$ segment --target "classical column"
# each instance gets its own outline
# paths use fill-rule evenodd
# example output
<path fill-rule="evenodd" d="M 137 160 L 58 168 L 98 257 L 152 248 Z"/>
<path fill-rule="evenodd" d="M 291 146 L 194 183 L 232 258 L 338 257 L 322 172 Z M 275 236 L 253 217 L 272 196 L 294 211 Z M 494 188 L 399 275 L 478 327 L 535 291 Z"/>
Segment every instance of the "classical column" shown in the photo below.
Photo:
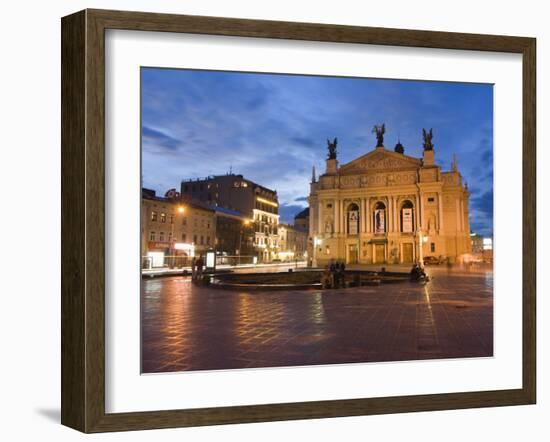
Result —
<path fill-rule="evenodd" d="M 426 226 L 425 227 L 424 212 L 424 208 L 423 193 L 421 192 L 419 196 L 420 217 L 420 228 L 421 230 L 425 230 Z"/>
<path fill-rule="evenodd" d="M 340 205 L 341 211 L 340 215 L 341 223 L 341 231 L 344 235 L 345 234 L 347 233 L 347 229 L 346 214 L 345 205 L 344 201 L 341 201 L 341 207 Z"/>
<path fill-rule="evenodd" d="M 319 201 L 318 206 L 318 234 L 322 234 L 323 233 L 322 224 L 322 219 L 321 215 L 322 211 L 322 201 Z"/>
<path fill-rule="evenodd" d="M 370 202 L 370 198 L 366 198 L 365 216 L 366 218 L 366 231 L 369 233 L 373 232 L 372 231 L 371 224 L 372 220 L 371 219 Z"/>
<path fill-rule="evenodd" d="M 441 193 L 438 192 L 437 194 L 438 202 L 438 206 L 439 220 L 438 225 L 440 235 L 443 231 L 443 215 L 442 200 Z"/>
<path fill-rule="evenodd" d="M 339 207 L 340 201 L 337 199 L 335 199 L 334 202 L 334 233 L 336 233 L 336 234 L 340 232 L 339 211 Z"/>
<path fill-rule="evenodd" d="M 394 207 L 395 197 L 393 196 L 391 196 L 390 203 L 390 211 L 391 227 L 391 232 L 395 232 L 394 212 Z"/>
<path fill-rule="evenodd" d="M 393 200 L 394 206 L 394 211 L 393 209 L 394 215 L 393 219 L 394 221 L 394 230 L 395 232 L 399 232 L 399 218 L 398 207 L 397 198 L 398 197 L 394 196 L 394 202 Z"/>
<path fill-rule="evenodd" d="M 364 211 L 365 213 L 364 206 L 364 198 L 360 198 L 360 216 L 359 214 L 360 220 L 360 233 L 364 233 L 365 229 L 365 222 Z"/>

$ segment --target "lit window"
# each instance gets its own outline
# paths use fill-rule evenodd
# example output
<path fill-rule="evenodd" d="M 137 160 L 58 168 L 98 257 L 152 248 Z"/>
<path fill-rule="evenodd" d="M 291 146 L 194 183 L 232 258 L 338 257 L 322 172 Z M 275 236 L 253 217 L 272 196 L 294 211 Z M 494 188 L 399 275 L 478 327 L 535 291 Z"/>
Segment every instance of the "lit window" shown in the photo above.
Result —
<path fill-rule="evenodd" d="M 157 213 L 156 211 L 152 211 L 151 214 L 151 221 L 157 221 Z"/>
<path fill-rule="evenodd" d="M 162 212 L 160 215 L 160 222 L 165 223 L 166 221 L 166 213 Z"/>

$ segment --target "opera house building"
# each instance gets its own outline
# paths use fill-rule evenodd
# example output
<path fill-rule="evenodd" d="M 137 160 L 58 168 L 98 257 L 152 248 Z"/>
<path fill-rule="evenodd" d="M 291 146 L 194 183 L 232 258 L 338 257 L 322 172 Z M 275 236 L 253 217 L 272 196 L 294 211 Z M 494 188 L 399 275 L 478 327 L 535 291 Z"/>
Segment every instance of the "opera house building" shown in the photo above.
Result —
<path fill-rule="evenodd" d="M 343 261 L 349 264 L 393 264 L 423 262 L 428 257 L 442 261 L 455 262 L 471 251 L 469 216 L 469 193 L 454 160 L 450 171 L 445 171 L 435 162 L 435 150 L 431 140 L 433 131 L 424 131 L 424 148 L 422 158 L 405 155 L 403 146 L 399 143 L 391 151 L 383 146 L 384 125 L 374 127 L 377 137 L 377 148 L 346 164 L 339 165 L 336 153 L 336 139 L 328 145 L 329 151 L 325 172 L 317 178 L 313 172 L 309 198 L 309 230 L 312 264 L 320 267 L 334 260 Z"/>

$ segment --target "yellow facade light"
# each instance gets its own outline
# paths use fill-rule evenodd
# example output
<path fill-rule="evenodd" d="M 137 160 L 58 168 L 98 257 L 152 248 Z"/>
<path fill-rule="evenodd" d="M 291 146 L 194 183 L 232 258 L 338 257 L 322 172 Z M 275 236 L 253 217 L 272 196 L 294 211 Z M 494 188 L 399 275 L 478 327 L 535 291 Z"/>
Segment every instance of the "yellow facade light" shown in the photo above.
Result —
<path fill-rule="evenodd" d="M 272 201 L 265 199 L 261 197 L 257 197 L 257 201 L 274 207 L 278 207 L 278 204 Z"/>

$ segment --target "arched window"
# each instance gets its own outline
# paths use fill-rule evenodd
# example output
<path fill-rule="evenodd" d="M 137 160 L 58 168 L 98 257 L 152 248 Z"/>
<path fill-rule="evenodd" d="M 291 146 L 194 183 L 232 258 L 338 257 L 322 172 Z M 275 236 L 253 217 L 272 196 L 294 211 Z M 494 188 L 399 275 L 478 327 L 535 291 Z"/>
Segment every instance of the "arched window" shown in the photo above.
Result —
<path fill-rule="evenodd" d="M 413 211 L 414 206 L 410 200 L 405 200 L 401 206 L 400 215 L 400 231 L 404 233 L 413 233 L 414 229 L 414 209 Z"/>
<path fill-rule="evenodd" d="M 373 228 L 375 234 L 382 234 L 386 233 L 387 229 L 386 224 L 386 205 L 380 201 L 375 204 L 373 214 L 373 222 L 374 230 Z"/>
<path fill-rule="evenodd" d="M 359 229 L 360 223 L 359 224 L 360 217 L 358 204 L 353 203 L 348 206 L 347 211 L 347 231 L 349 235 L 359 235 Z"/>

